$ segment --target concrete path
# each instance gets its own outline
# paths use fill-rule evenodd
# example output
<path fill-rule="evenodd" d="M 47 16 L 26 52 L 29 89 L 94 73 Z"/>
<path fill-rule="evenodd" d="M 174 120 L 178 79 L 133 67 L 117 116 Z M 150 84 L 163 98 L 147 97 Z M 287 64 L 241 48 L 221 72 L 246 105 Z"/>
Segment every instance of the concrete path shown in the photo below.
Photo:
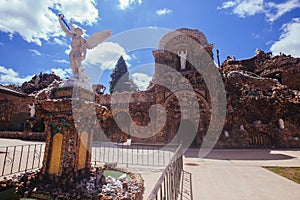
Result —
<path fill-rule="evenodd" d="M 36 141 L 28 141 L 17 139 L 12 139 L 0 138 L 0 147 L 14 146 L 19 145 L 28 145 L 37 144 L 44 143 L 46 142 Z"/>
<path fill-rule="evenodd" d="M 247 150 L 213 150 L 203 159 L 198 158 L 198 150 L 194 149 L 190 149 L 185 153 L 184 160 L 184 170 L 192 174 L 192 187 L 194 200 L 271 200 L 280 200 L 284 199 L 295 200 L 300 200 L 300 185 L 263 168 L 260 166 L 277 166 L 300 167 L 300 149 L 290 150 L 271 150 L 261 149 L 255 150 L 251 149 Z M 149 193 L 153 188 L 158 178 L 163 170 L 163 168 L 157 168 L 147 169 L 140 166 L 138 167 L 129 167 L 131 171 L 141 173 L 145 181 L 145 198 Z M 18 140 L 0 139 L 0 146 L 8 146 L 32 144 L 36 142 Z"/>
<path fill-rule="evenodd" d="M 263 168 L 260 166 L 289 166 L 300 167 L 300 149 L 296 150 L 251 150 L 214 150 L 203 159 L 198 159 L 198 150 L 189 150 L 184 158 L 184 170 L 192 173 L 193 193 L 194 200 L 204 200 L 208 199 L 219 200 L 217 199 L 226 200 L 280 200 L 284 199 L 295 200 L 300 200 L 300 185 Z M 199 165 L 197 166 L 190 166 L 192 165 Z"/>

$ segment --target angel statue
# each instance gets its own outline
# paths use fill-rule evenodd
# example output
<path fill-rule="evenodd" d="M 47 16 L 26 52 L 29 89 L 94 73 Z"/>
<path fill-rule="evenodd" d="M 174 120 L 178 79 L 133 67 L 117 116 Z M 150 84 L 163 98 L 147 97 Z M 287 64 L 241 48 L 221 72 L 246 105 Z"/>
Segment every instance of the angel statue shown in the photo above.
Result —
<path fill-rule="evenodd" d="M 66 22 L 64 20 L 64 16 L 63 14 L 59 14 L 59 22 L 62 29 L 72 40 L 71 45 L 71 50 L 69 54 L 70 66 L 71 67 L 73 76 L 77 79 L 81 78 L 80 77 L 80 73 L 84 71 L 82 70 L 81 69 L 81 63 L 86 57 L 86 49 L 92 49 L 112 35 L 111 30 L 106 30 L 99 32 L 94 33 L 90 38 L 86 39 L 82 38 L 83 33 L 82 29 L 77 27 L 76 29 L 73 25 L 72 20 L 70 20 L 70 26 L 68 26 Z"/>

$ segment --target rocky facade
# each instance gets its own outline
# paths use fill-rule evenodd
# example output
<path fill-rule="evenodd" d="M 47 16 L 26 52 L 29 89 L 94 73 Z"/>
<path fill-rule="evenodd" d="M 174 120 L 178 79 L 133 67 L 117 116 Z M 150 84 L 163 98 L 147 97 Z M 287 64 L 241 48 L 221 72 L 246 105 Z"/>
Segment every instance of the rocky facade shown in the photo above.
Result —
<path fill-rule="evenodd" d="M 160 42 L 159 49 L 153 52 L 156 64 L 154 76 L 148 89 L 145 91 L 133 93 L 118 93 L 111 95 L 105 95 L 97 97 L 97 102 L 102 105 L 106 106 L 109 110 L 113 110 L 113 117 L 101 122 L 101 127 L 106 135 L 115 142 L 123 142 L 130 137 L 134 142 L 149 143 L 176 143 L 181 142 L 193 144 L 195 146 L 201 146 L 202 140 L 208 128 L 210 120 L 210 104 L 211 100 L 202 76 L 193 66 L 194 62 L 200 65 L 201 56 L 206 59 L 210 60 L 213 56 L 212 50 L 213 45 L 208 43 L 204 35 L 200 31 L 188 29 L 180 29 L 165 36 Z M 180 60 L 177 53 L 182 50 L 187 51 L 189 59 L 193 63 L 187 62 L 185 69 L 181 69 Z M 197 45 L 203 46 L 204 52 L 198 52 L 195 50 Z M 197 104 L 194 109 L 189 110 L 184 108 L 190 108 L 193 103 Z M 161 105 L 157 109 L 152 109 L 154 105 Z M 130 104 L 126 103 L 130 98 Z M 182 105 L 178 105 L 181 100 Z M 153 118 L 151 121 L 151 114 Z"/>
<path fill-rule="evenodd" d="M 32 103 L 32 99 L 28 98 L 26 94 L 24 93 L 15 91 L 10 89 L 3 86 L 0 86 L 0 131 L 23 131 L 26 124 L 26 121 L 29 117 L 29 109 L 28 104 Z"/>
<path fill-rule="evenodd" d="M 157 50 L 153 52 L 156 64 L 153 78 L 147 90 L 130 94 L 124 93 L 98 96 L 96 99 L 99 104 L 104 105 L 114 114 L 106 120 L 102 120 L 100 124 L 103 131 L 108 138 L 116 142 L 122 142 L 131 137 L 134 142 L 159 143 L 180 142 L 192 137 L 192 141 L 184 141 L 196 147 L 201 146 L 211 122 L 216 117 L 211 114 L 212 104 L 219 97 L 219 90 L 212 92 L 207 88 L 206 81 L 196 68 L 208 63 L 202 61 L 209 58 L 213 58 L 213 45 L 208 43 L 203 33 L 197 30 L 189 29 L 179 29 L 173 33 L 167 34 L 161 41 Z M 243 148 L 300 147 L 300 81 L 300 59 L 285 55 L 273 56 L 269 53 L 258 50 L 253 58 L 242 60 L 226 59 L 218 69 L 224 82 L 226 93 L 226 118 L 222 132 L 214 148 Z M 185 114 L 184 105 L 179 105 L 178 96 L 190 98 L 189 93 L 184 83 L 191 85 L 196 95 L 199 112 Z M 166 122 L 161 129 L 155 130 L 151 125 L 150 113 L 152 105 L 160 104 L 162 109 L 167 110 Z M 187 49 L 189 57 L 185 70 L 180 67 L 180 59 L 176 52 Z M 205 49 L 206 53 L 195 52 L 194 41 Z M 155 112 L 156 121 L 164 120 L 163 113 Z M 164 66 L 170 67 L 176 71 L 169 70 L 164 71 Z M 145 129 L 137 129 L 136 126 L 148 127 Z M 154 130 L 158 132 L 154 135 L 148 137 Z M 161 83 L 167 84 L 171 89 L 164 87 Z M 187 105 L 195 101 L 191 100 L 186 101 Z M 121 102 L 127 102 L 130 97 L 129 105 Z M 201 118 L 197 117 L 200 112 Z"/>
<path fill-rule="evenodd" d="M 21 87 L 21 91 L 27 94 L 31 94 L 35 92 L 37 92 L 43 89 L 48 87 L 54 80 L 60 81 L 61 80 L 59 76 L 58 76 L 53 73 L 49 74 L 45 73 L 40 73 L 39 75 L 35 75 L 30 81 L 26 82 L 23 83 Z"/>
<path fill-rule="evenodd" d="M 44 132 L 44 125 L 43 121 L 40 117 L 38 106 L 39 108 L 39 105 L 35 98 L 35 94 L 46 88 L 54 82 L 52 81 L 60 81 L 60 78 L 54 74 L 40 74 L 34 76 L 30 81 L 23 83 L 21 87 L 15 85 L 1 86 L 0 84 L 0 131 L 15 131 L 26 132 L 26 134 L 32 132 Z M 33 105 L 31 104 L 36 104 L 36 115 L 34 119 L 30 119 L 30 110 L 29 105 Z M 3 133 L 1 136 L 6 137 Z M 10 136 L 13 137 L 13 135 Z"/>
<path fill-rule="evenodd" d="M 233 146 L 240 147 L 261 147 L 265 146 L 284 147 L 300 147 L 300 87 L 299 81 L 300 71 L 300 59 L 285 55 L 273 56 L 271 54 L 258 50 L 253 58 L 238 61 L 228 60 L 223 63 L 220 70 L 224 78 L 227 94 L 227 101 L 228 105 L 227 116 L 224 130 L 228 131 L 230 136 L 227 138 L 224 136 L 220 138 L 218 145 L 220 147 L 228 148 Z"/>

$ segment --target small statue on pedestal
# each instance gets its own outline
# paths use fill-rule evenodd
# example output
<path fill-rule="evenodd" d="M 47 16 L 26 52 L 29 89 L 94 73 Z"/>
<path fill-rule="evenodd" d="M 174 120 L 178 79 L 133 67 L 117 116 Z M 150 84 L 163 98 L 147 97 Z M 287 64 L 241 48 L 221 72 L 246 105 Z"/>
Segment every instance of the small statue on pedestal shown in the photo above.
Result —
<path fill-rule="evenodd" d="M 33 102 L 33 104 L 28 106 L 30 109 L 30 118 L 34 118 L 35 116 L 36 108 L 35 110 L 35 105 Z"/>
<path fill-rule="evenodd" d="M 28 119 L 27 119 L 25 124 L 24 125 L 24 131 L 23 129 L 24 133 L 26 133 L 27 134 L 31 132 L 33 127 L 36 123 L 37 121 L 35 117 L 36 111 L 35 105 L 33 102 L 32 105 L 28 105 L 28 106 L 30 110 L 30 115 Z"/>
<path fill-rule="evenodd" d="M 181 69 L 182 70 L 186 68 L 186 64 L 187 54 L 187 49 L 184 53 L 183 49 L 181 52 L 178 52 L 178 56 L 180 57 Z"/>

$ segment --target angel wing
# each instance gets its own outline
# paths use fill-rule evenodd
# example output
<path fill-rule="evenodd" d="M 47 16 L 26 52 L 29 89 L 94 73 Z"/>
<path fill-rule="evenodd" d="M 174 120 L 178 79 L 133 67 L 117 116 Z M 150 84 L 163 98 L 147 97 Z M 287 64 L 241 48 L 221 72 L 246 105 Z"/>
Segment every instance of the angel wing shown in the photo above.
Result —
<path fill-rule="evenodd" d="M 104 31 L 93 33 L 91 37 L 89 37 L 86 41 L 86 48 L 91 49 L 95 47 L 99 44 L 101 43 L 109 37 L 110 37 L 112 33 L 111 30 L 104 30 Z"/>

